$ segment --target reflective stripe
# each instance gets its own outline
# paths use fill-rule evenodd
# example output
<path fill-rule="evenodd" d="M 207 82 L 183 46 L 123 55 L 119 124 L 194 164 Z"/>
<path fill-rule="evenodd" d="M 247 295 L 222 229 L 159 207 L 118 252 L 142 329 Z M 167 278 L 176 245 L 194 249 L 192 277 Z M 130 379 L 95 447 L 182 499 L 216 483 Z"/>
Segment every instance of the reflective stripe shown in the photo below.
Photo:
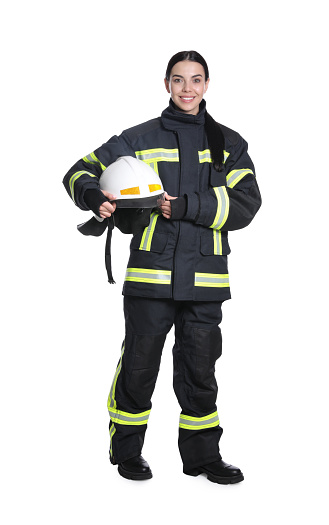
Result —
<path fill-rule="evenodd" d="M 114 425 L 114 423 L 113 422 L 110 428 L 110 454 L 112 458 L 113 456 L 113 437 L 116 431 L 116 429 Z"/>
<path fill-rule="evenodd" d="M 209 149 L 205 149 L 207 150 L 199 151 L 198 150 L 199 159 L 199 163 L 203 163 L 207 162 L 211 163 L 212 161 L 211 157 L 211 153 Z"/>
<path fill-rule="evenodd" d="M 229 287 L 229 275 L 227 274 L 222 274 L 200 273 L 195 273 L 195 286 L 204 287 Z"/>
<path fill-rule="evenodd" d="M 136 414 L 129 413 L 118 410 L 112 409 L 110 407 L 109 412 L 112 422 L 119 424 L 126 425 L 142 425 L 147 424 L 151 410 Z"/>
<path fill-rule="evenodd" d="M 89 155 L 88 155 L 84 157 L 83 158 L 84 161 L 89 163 L 92 164 L 98 164 L 97 160 L 94 160 L 91 155 L 90 153 Z"/>
<path fill-rule="evenodd" d="M 125 348 L 125 343 L 123 343 L 122 348 L 121 357 L 117 368 L 114 377 L 108 398 L 107 406 L 111 419 L 112 423 L 127 425 L 140 425 L 147 424 L 148 419 L 150 412 L 150 410 L 137 414 L 128 413 L 117 409 L 117 405 L 115 397 L 115 393 L 116 385 L 122 366 L 122 361 Z M 115 432 L 115 428 L 113 424 L 110 429 L 111 444 L 112 443 L 112 439 Z"/>
<path fill-rule="evenodd" d="M 108 398 L 107 406 L 110 411 L 110 408 L 116 409 L 115 390 L 118 377 L 121 370 L 122 364 L 122 360 L 125 348 L 125 343 L 123 343 L 122 348 L 121 357 L 117 368 L 114 377 Z"/>
<path fill-rule="evenodd" d="M 224 150 L 224 163 L 225 163 L 227 159 L 230 154 L 230 153 Z"/>
<path fill-rule="evenodd" d="M 143 282 L 147 283 L 162 284 L 167 284 L 165 285 L 171 284 L 171 271 L 162 270 L 158 270 L 139 268 L 127 268 L 126 276 L 125 277 L 125 281 Z"/>
<path fill-rule="evenodd" d="M 203 163 L 207 162 L 211 163 L 212 161 L 210 149 L 205 149 L 207 150 L 199 151 L 198 150 L 199 159 L 199 163 Z M 230 153 L 224 150 L 224 164 L 230 154 Z"/>
<path fill-rule="evenodd" d="M 222 255 L 222 240 L 221 231 L 217 230 L 213 230 L 214 246 L 214 254 L 217 255 Z"/>
<path fill-rule="evenodd" d="M 140 195 L 140 189 L 138 185 L 137 187 L 133 187 L 120 190 L 120 194 L 123 195 Z"/>
<path fill-rule="evenodd" d="M 78 171 L 72 175 L 69 181 L 69 185 L 72 198 L 75 203 L 74 194 L 74 186 L 75 182 L 78 178 L 84 174 L 85 174 L 91 177 L 96 177 L 97 179 L 96 175 L 94 175 L 86 171 Z"/>
<path fill-rule="evenodd" d="M 137 151 L 135 153 L 137 158 L 141 160 L 148 162 L 146 163 L 153 162 L 167 161 L 172 162 L 179 162 L 179 154 L 178 149 L 173 149 L 158 148 L 154 149 Z"/>
<path fill-rule="evenodd" d="M 158 212 L 153 212 L 150 217 L 150 221 L 149 226 L 144 229 L 144 231 L 139 248 L 139 250 L 150 251 L 151 245 L 152 240 L 155 227 L 159 214 Z"/>
<path fill-rule="evenodd" d="M 217 411 L 216 411 L 206 416 L 200 418 L 188 416 L 181 414 L 179 423 L 179 427 L 190 430 L 197 430 L 214 427 L 219 425 L 219 419 Z"/>
<path fill-rule="evenodd" d="M 231 188 L 232 188 L 246 175 L 250 173 L 253 174 L 252 170 L 248 169 L 241 169 L 239 170 L 232 170 L 227 176 L 227 186 Z"/>
<path fill-rule="evenodd" d="M 148 184 L 150 192 L 154 192 L 162 189 L 161 185 L 159 184 Z"/>
<path fill-rule="evenodd" d="M 215 218 L 213 224 L 209 227 L 216 229 L 221 229 L 225 223 L 227 219 L 229 211 L 229 199 L 225 185 L 224 186 L 216 187 L 213 188 L 217 198 L 218 203 L 217 206 L 217 210 Z"/>
<path fill-rule="evenodd" d="M 83 158 L 84 161 L 91 164 L 95 165 L 99 165 L 101 168 L 103 172 L 106 168 L 99 160 L 94 153 L 95 152 L 93 152 L 88 155 L 84 157 Z"/>

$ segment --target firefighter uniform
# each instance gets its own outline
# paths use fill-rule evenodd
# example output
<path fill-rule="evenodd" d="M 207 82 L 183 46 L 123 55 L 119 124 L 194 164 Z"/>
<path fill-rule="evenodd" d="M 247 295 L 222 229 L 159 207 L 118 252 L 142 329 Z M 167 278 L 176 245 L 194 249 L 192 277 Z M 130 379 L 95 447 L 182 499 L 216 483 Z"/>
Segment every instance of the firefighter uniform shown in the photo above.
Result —
<path fill-rule="evenodd" d="M 130 255 L 123 288 L 126 332 L 121 355 L 109 394 L 108 407 L 110 413 L 111 461 L 117 464 L 140 454 L 151 407 L 151 398 L 159 369 L 162 349 L 168 332 L 175 324 L 174 369 L 174 389 L 182 410 L 179 425 L 179 448 L 185 468 L 193 468 L 219 459 L 218 442 L 221 434 L 216 405 L 217 386 L 214 374 L 215 361 L 221 355 L 221 333 L 218 325 L 221 320 L 221 305 L 230 295 L 227 256 L 230 252 L 227 232 L 247 226 L 258 211 L 261 201 L 253 164 L 247 152 L 247 143 L 238 133 L 220 124 L 225 141 L 223 171 L 214 171 L 205 130 L 205 101 L 201 102 L 198 115 L 185 114 L 176 110 L 171 100 L 169 106 L 160 117 L 124 131 L 120 136 L 115 136 L 96 150 L 77 162 L 64 177 L 64 185 L 76 205 L 83 210 L 89 209 L 84 199 L 85 190 L 99 188 L 98 180 L 104 170 L 119 157 L 129 155 L 148 163 L 159 175 L 165 189 L 169 195 L 186 198 L 187 207 L 183 220 L 166 220 L 157 208 L 151 213 L 149 225 L 132 237 Z"/>

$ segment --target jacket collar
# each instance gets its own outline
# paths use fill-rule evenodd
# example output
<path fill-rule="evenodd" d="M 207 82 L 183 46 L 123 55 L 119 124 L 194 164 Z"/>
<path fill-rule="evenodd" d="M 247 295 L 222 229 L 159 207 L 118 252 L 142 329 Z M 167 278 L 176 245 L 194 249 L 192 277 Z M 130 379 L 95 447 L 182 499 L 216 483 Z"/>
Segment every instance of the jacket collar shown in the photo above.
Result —
<path fill-rule="evenodd" d="M 171 130 L 181 129 L 191 125 L 204 125 L 205 121 L 206 105 L 205 99 L 201 101 L 199 109 L 199 113 L 196 115 L 186 114 L 176 109 L 176 106 L 170 98 L 169 106 L 162 112 L 161 116 L 162 122 L 165 128 Z"/>

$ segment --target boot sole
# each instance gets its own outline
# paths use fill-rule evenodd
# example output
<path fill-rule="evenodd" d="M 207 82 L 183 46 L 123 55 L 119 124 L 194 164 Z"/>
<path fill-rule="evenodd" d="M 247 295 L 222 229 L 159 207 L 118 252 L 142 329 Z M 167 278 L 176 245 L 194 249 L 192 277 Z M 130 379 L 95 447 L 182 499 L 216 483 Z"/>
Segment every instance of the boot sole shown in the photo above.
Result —
<path fill-rule="evenodd" d="M 139 481 L 140 480 L 144 480 L 151 479 L 153 476 L 151 471 L 143 473 L 134 473 L 126 470 L 119 465 L 118 467 L 118 471 L 121 476 L 127 479 Z"/>
<path fill-rule="evenodd" d="M 189 471 L 187 471 L 183 470 L 184 474 L 195 477 L 203 473 L 207 474 L 207 479 L 212 482 L 214 483 L 226 485 L 229 484 L 233 484 L 238 483 L 244 480 L 244 477 L 242 473 L 239 475 L 234 476 L 230 477 L 222 477 L 213 475 L 204 469 L 199 468 L 201 469 L 196 469 Z"/>

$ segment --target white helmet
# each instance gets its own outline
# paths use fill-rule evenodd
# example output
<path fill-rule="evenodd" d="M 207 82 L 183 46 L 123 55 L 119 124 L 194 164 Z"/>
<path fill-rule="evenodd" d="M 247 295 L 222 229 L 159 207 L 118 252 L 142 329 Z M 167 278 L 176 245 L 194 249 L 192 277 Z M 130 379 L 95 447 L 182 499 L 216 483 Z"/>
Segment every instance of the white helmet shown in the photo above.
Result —
<path fill-rule="evenodd" d="M 117 197 L 116 201 L 117 207 L 126 208 L 152 208 L 157 206 L 159 199 L 163 200 L 164 190 L 159 176 L 148 164 L 136 158 L 128 156 L 121 156 L 103 172 L 100 178 L 100 188 L 111 193 Z"/>

